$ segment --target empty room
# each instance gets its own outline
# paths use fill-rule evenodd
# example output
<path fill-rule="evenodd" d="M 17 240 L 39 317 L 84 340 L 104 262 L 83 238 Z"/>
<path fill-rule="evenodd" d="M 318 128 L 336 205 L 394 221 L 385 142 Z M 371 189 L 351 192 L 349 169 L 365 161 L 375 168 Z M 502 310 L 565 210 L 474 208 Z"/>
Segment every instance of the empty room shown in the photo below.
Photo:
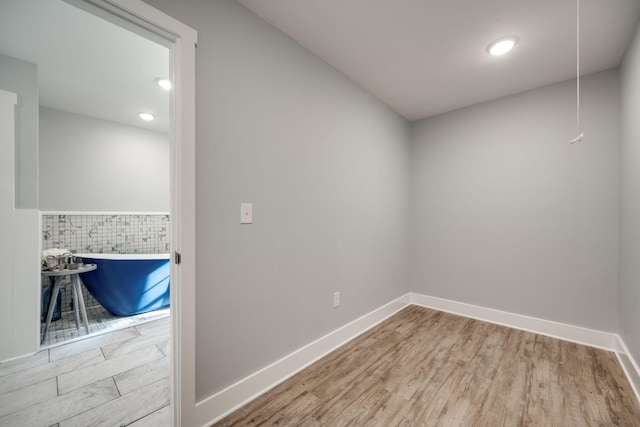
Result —
<path fill-rule="evenodd" d="M 485 0 L 352 0 L 148 0 L 137 2 L 91 0 L 111 14 L 115 8 L 139 17 L 126 22 L 176 22 L 196 31 L 198 40 L 188 50 L 167 24 L 175 91 L 173 113 L 187 117 L 171 133 L 173 151 L 179 149 L 178 202 L 193 205 L 175 216 L 182 237 L 172 242 L 173 271 L 181 284 L 172 288 L 171 403 L 152 423 L 188 426 L 640 426 L 640 13 L 639 0 Z M 153 425 L 112 411 L 111 425 Z M 182 70 L 178 61 L 192 62 Z"/>

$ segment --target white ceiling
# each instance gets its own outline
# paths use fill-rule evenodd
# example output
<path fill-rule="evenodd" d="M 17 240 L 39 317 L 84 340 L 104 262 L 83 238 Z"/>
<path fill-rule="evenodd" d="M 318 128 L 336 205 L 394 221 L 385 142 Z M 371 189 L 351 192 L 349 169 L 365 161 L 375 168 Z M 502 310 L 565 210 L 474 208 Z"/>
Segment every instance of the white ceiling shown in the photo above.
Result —
<path fill-rule="evenodd" d="M 369 91 L 410 121 L 572 78 L 575 74 L 575 0 L 237 0 Z M 43 106 L 165 132 L 169 130 L 169 95 L 156 87 L 153 80 L 169 73 L 169 54 L 166 48 L 91 15 L 60 0 L 1 0 L 0 5 L 0 53 L 38 64 L 40 101 Z M 615 67 L 619 64 L 640 16 L 640 0 L 581 0 L 581 66 L 583 75 Z M 490 57 L 485 49 L 490 42 L 504 35 L 517 35 L 521 40 L 512 53 L 503 57 Z M 140 111 L 150 111 L 158 117 L 154 122 L 142 123 L 136 115 Z"/>
<path fill-rule="evenodd" d="M 576 0 L 237 0 L 343 73 L 409 120 L 414 120 L 569 79 L 576 75 Z M 589 74 L 618 66 L 635 28 L 640 12 L 640 0 L 581 0 L 581 75 Z M 505 57 L 492 57 L 486 53 L 486 46 L 500 36 L 517 35 L 521 40 L 513 51 Z"/>
<path fill-rule="evenodd" d="M 164 47 L 94 16 L 60 0 L 0 0 L 0 53 L 38 65 L 39 91 L 40 105 L 65 111 L 165 132 L 169 131 L 169 93 L 160 89 L 154 81 L 157 77 L 169 77 L 169 50 Z M 137 112 L 149 111 L 158 118 L 150 123 L 142 122 L 137 116 Z"/>

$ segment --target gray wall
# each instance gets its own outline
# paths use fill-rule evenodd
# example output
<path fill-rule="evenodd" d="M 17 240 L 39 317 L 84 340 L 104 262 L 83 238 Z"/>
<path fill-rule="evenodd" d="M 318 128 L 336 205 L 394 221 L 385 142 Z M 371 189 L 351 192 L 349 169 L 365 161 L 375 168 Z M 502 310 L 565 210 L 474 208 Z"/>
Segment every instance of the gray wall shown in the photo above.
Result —
<path fill-rule="evenodd" d="M 18 104 L 16 109 L 15 146 L 15 207 L 20 208 L 29 208 L 34 209 L 38 207 L 38 77 L 37 65 L 0 54 L 0 89 L 18 94 Z"/>
<path fill-rule="evenodd" d="M 45 211 L 168 212 L 170 203 L 170 187 L 169 138 L 167 134 L 47 108 L 40 108 L 40 160 L 39 165 L 40 209 Z"/>
<path fill-rule="evenodd" d="M 618 72 L 608 71 L 582 79 L 582 119 L 585 138 L 582 144 L 571 145 L 567 142 L 575 136 L 575 81 L 569 81 L 415 122 L 412 127 L 411 166 L 411 289 L 420 293 L 611 332 L 618 331 L 617 301 L 619 121 Z"/>
<path fill-rule="evenodd" d="M 230 0 L 177 2 L 169 0 L 152 0 L 147 2 L 198 30 L 196 146 L 197 154 L 197 265 L 196 344 L 197 396 L 200 400 L 352 320 L 406 293 L 406 238 L 408 194 L 408 123 L 372 96 L 236 2 Z M 254 225 L 239 225 L 239 203 L 254 203 Z M 342 307 L 332 308 L 332 292 L 342 291 Z"/>
<path fill-rule="evenodd" d="M 620 333 L 637 365 L 640 365 L 640 174 L 640 26 L 632 42 L 625 55 L 621 69 L 621 177 L 620 272 L 619 301 L 620 323 Z"/>

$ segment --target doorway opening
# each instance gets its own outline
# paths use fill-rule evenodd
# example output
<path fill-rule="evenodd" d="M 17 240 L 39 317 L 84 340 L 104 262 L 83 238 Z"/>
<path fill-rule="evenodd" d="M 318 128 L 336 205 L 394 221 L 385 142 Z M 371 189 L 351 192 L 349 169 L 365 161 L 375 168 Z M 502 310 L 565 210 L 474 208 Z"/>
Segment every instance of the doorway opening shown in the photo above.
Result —
<path fill-rule="evenodd" d="M 35 69 L 33 85 L 37 85 L 37 174 L 38 208 L 41 212 L 43 263 L 41 314 L 41 344 L 46 346 L 133 325 L 137 322 L 168 315 L 169 298 L 170 206 L 170 91 L 158 85 L 159 81 L 170 81 L 170 61 L 168 48 L 63 1 L 24 0 L 5 7 L 16 27 L 29 33 L 30 37 L 10 37 L 10 27 L 0 49 L 2 54 L 13 59 L 22 67 Z M 139 261 L 143 254 L 155 255 L 165 254 L 166 280 L 144 286 L 134 282 L 133 269 L 113 278 L 115 261 L 103 259 L 112 254 L 122 258 L 128 253 Z M 97 270 L 84 272 L 83 264 L 98 265 Z M 87 287 L 70 285 L 77 276 Z M 140 276 L 136 281 L 152 279 Z"/>
<path fill-rule="evenodd" d="M 110 207 L 100 208 L 100 204 L 114 194 L 121 197 L 134 191 L 140 177 L 129 174 L 123 185 L 116 185 L 117 179 L 122 177 L 127 161 L 139 167 L 141 163 L 131 153 L 131 145 L 115 147 L 103 143 L 102 147 L 111 150 L 93 151 L 79 142 L 74 145 L 68 140 L 77 138 L 87 127 L 83 120 L 108 122 L 121 128 L 114 133 L 119 134 L 123 126 L 142 127 L 120 122 L 114 117 L 105 118 L 94 115 L 97 105 L 111 107 L 111 111 L 126 112 L 127 108 L 118 108 L 106 101 L 91 97 L 95 92 L 93 87 L 106 83 L 117 76 L 117 69 L 100 78 L 90 73 L 80 75 L 65 89 L 60 85 L 55 87 L 52 103 L 40 106 L 38 100 L 46 97 L 46 90 L 36 93 L 36 115 L 43 117 L 64 116 L 78 126 L 70 126 L 51 120 L 53 127 L 74 129 L 76 134 L 62 140 L 62 148 L 53 150 L 51 157 L 58 155 L 58 162 L 50 162 L 53 178 L 43 184 L 38 178 L 38 167 L 27 177 L 19 176 L 23 153 L 17 152 L 16 208 L 39 209 L 61 221 L 69 215 L 110 215 L 111 224 L 131 225 L 131 220 L 115 221 L 115 217 L 124 214 L 147 218 L 158 214 L 170 226 L 164 230 L 165 248 L 170 255 L 169 265 L 171 286 L 170 299 L 172 310 L 171 331 L 193 330 L 193 315 L 187 315 L 183 322 L 180 307 L 182 303 L 193 304 L 195 236 L 193 228 L 195 203 L 193 170 L 194 158 L 193 80 L 195 31 L 137 0 L 116 0 L 20 1 L 16 0 L 2 4 L 3 23 L 0 33 L 7 32 L 8 37 L 0 36 L 0 54 L 18 62 L 30 64 L 46 75 L 35 59 L 24 57 L 12 43 L 22 39 L 33 40 L 34 33 L 29 30 L 29 20 L 53 3 L 73 8 L 75 12 L 90 13 L 121 29 L 125 28 L 143 39 L 157 43 L 166 53 L 166 73 L 153 76 L 154 80 L 167 77 L 178 86 L 169 92 L 166 116 L 171 121 L 167 132 L 169 159 L 163 164 L 168 176 L 163 187 L 168 195 L 167 207 L 159 209 L 144 206 L 134 211 L 129 208 L 114 210 Z M 193 386 L 186 387 L 186 399 L 181 398 L 184 384 L 194 384 L 192 352 L 187 351 L 186 364 L 181 363 L 183 348 L 194 348 L 190 334 L 170 334 L 176 337 L 166 349 L 173 348 L 171 360 L 171 387 L 167 381 L 166 391 L 172 390 L 173 420 L 178 424 L 183 413 L 181 406 L 185 401 L 191 408 L 195 403 L 189 391 Z M 81 39 L 84 44 L 74 51 L 75 56 L 106 69 L 114 63 L 122 65 L 131 61 L 140 66 L 140 56 L 127 57 L 121 49 L 118 58 L 110 61 L 104 56 L 95 57 L 90 54 L 99 48 L 94 38 L 86 36 L 91 32 L 77 31 L 68 25 L 60 34 Z M 45 205 L 42 198 L 35 197 L 35 204 L 20 205 L 19 200 L 23 184 L 27 186 L 34 182 L 36 195 L 40 187 L 49 190 L 40 195 L 53 196 L 52 205 Z M 66 267 L 80 263 L 80 252 L 84 255 L 96 253 L 92 245 L 82 242 L 83 248 L 64 261 Z M 32 350 L 25 346 L 5 356 L 18 358 L 38 349 L 39 337 L 34 336 Z M 154 198 L 149 189 L 154 186 L 147 182 L 143 187 L 146 193 L 128 199 L 142 204 Z M 37 320 L 30 314 L 30 320 L 14 333 L 35 334 Z M 8 12 L 21 7 L 28 3 L 25 21 L 10 19 Z M 135 240 L 149 242 L 149 237 L 137 235 L 133 239 L 127 231 L 116 229 L 115 233 L 125 236 L 125 246 Z M 93 225 L 110 222 L 99 220 L 85 227 L 78 227 L 76 221 L 70 234 L 91 234 L 78 231 L 90 229 L 97 233 Z M 68 106 L 80 96 L 88 95 L 89 101 L 78 112 Z M 107 238 L 103 243 L 111 247 L 111 252 L 118 252 L 122 245 Z M 91 178 L 102 178 L 102 185 L 110 188 L 105 193 L 95 182 L 87 186 Z M 35 42 L 50 48 L 55 37 L 49 33 L 49 38 Z M 62 203 L 80 200 L 89 207 L 76 206 L 68 207 Z M 42 265 L 24 260 L 35 275 Z M 21 116 L 22 98 L 23 94 L 18 92 L 18 106 L 15 116 Z M 13 298 L 21 304 L 40 305 L 35 301 L 22 301 L 20 294 Z M 173 264 L 174 254 L 183 253 L 181 265 Z M 16 150 L 20 152 L 22 140 L 17 127 Z M 55 13 L 46 16 L 47 20 L 58 22 L 60 16 Z M 146 112 L 140 105 L 134 105 L 137 114 Z M 74 309 L 81 300 L 77 295 L 73 300 Z M 85 89 L 76 93 L 71 90 L 83 85 Z M 38 156 L 37 151 L 31 154 L 37 166 Z M 64 44 L 65 40 L 59 38 L 53 43 Z M 110 171 L 99 168 L 111 164 Z M 33 259 L 40 260 L 40 249 Z M 78 197 L 86 188 L 93 189 Z M 186 375 L 182 375 L 183 366 L 187 367 Z M 109 139 L 122 142 L 123 137 Z M 133 92 L 135 88 L 129 87 L 124 91 Z M 56 297 L 50 294 L 50 300 L 57 301 Z M 107 151 L 116 154 L 109 158 Z M 152 129 L 145 129 L 149 132 L 158 132 Z M 157 119 L 163 115 L 155 113 Z"/>

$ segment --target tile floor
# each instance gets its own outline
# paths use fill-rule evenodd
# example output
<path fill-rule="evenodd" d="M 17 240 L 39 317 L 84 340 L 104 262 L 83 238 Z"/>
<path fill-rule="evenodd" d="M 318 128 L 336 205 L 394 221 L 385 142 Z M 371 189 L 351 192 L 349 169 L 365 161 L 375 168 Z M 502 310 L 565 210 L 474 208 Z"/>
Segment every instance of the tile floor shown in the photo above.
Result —
<path fill-rule="evenodd" d="M 117 329 L 121 329 L 144 322 L 169 316 L 171 312 L 169 308 L 131 316 L 115 316 L 109 313 L 106 309 L 99 305 L 87 307 L 87 315 L 90 327 L 90 336 Z M 80 337 L 87 336 L 85 331 L 84 324 L 81 319 L 79 330 L 77 330 L 74 315 L 74 310 L 62 312 L 62 318 L 51 322 L 47 335 L 41 346 L 46 346 L 76 339 Z M 41 332 L 44 328 L 44 321 L 41 324 Z"/>
<path fill-rule="evenodd" d="M 130 426 L 171 426 L 169 353 L 170 349 L 170 317 L 160 319 L 46 349 L 28 357 L 0 363 L 0 427 L 11 427 Z"/>

